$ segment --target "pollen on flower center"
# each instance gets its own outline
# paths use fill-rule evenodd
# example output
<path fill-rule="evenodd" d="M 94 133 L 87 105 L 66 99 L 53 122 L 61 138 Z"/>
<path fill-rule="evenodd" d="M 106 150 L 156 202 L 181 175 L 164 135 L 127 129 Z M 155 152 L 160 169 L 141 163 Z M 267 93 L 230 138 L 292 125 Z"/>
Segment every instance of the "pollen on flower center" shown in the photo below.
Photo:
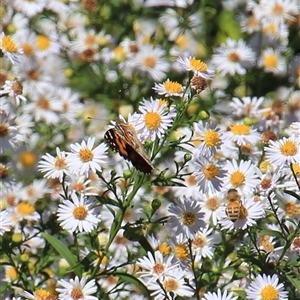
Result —
<path fill-rule="evenodd" d="M 240 61 L 240 56 L 235 52 L 231 53 L 230 54 L 228 57 L 228 60 L 232 62 L 236 62 Z"/>
<path fill-rule="evenodd" d="M 90 149 L 86 148 L 84 148 L 79 151 L 79 157 L 82 162 L 88 162 L 92 160 L 93 158 L 93 153 Z"/>
<path fill-rule="evenodd" d="M 272 12 L 274 15 L 278 15 L 278 16 L 282 15 L 282 14 L 284 10 L 283 6 L 281 4 L 277 3 L 273 6 L 272 11 Z"/>
<path fill-rule="evenodd" d="M 192 244 L 197 247 L 200 248 L 204 247 L 207 243 L 206 239 L 201 236 L 196 237 L 193 241 Z"/>
<path fill-rule="evenodd" d="M 266 285 L 261 291 L 260 296 L 261 296 L 261 300 L 278 300 L 278 292 L 274 287 L 270 285 Z"/>
<path fill-rule="evenodd" d="M 293 216 L 298 214 L 300 209 L 299 208 L 296 204 L 297 203 L 289 202 L 285 204 L 285 209 L 284 209 L 287 215 L 289 216 Z"/>
<path fill-rule="evenodd" d="M 148 129 L 153 130 L 157 129 L 160 125 L 162 120 L 160 115 L 158 113 L 151 111 L 153 112 L 147 112 L 145 116 L 145 123 Z"/>
<path fill-rule="evenodd" d="M 83 206 L 79 206 L 74 209 L 73 214 L 74 218 L 80 220 L 84 220 L 86 218 L 87 214 L 87 209 Z"/>
<path fill-rule="evenodd" d="M 153 270 L 156 275 L 157 274 L 161 274 L 163 273 L 165 268 L 164 267 L 162 264 L 158 263 L 153 267 Z"/>
<path fill-rule="evenodd" d="M 12 52 L 17 52 L 18 49 L 15 43 L 11 38 L 10 36 L 4 36 L 1 41 L 1 45 L 3 49 L 9 52 L 14 53 Z"/>
<path fill-rule="evenodd" d="M 24 215 L 30 215 L 34 213 L 35 211 L 35 209 L 33 205 L 27 202 L 20 202 L 17 207 L 17 210 L 19 214 Z"/>
<path fill-rule="evenodd" d="M 194 57 L 190 59 L 190 65 L 192 69 L 198 71 L 203 72 L 207 71 L 207 64 L 206 64 L 200 60 L 198 60 Z"/>
<path fill-rule="evenodd" d="M 277 58 L 274 54 L 271 54 L 267 56 L 264 59 L 264 65 L 267 67 L 275 67 L 273 68 L 277 67 L 278 63 L 278 59 Z"/>
<path fill-rule="evenodd" d="M 272 184 L 272 180 L 268 178 L 264 178 L 261 182 L 260 184 L 262 188 L 266 190 L 270 188 Z"/>
<path fill-rule="evenodd" d="M 184 244 L 178 244 L 175 248 L 174 252 L 176 257 L 181 260 L 187 260 L 189 256 L 188 251 L 188 249 L 186 245 Z"/>
<path fill-rule="evenodd" d="M 177 82 L 171 81 L 170 82 L 169 80 L 164 83 L 164 88 L 165 86 L 166 91 L 173 93 L 181 93 L 183 89 L 182 85 Z"/>
<path fill-rule="evenodd" d="M 45 110 L 49 110 L 50 108 L 49 99 L 45 98 L 46 97 L 41 97 L 38 101 L 38 107 L 39 107 Z"/>
<path fill-rule="evenodd" d="M 245 176 L 243 172 L 236 170 L 238 171 L 236 171 L 231 174 L 230 181 L 233 187 L 238 187 L 242 185 L 245 181 Z"/>
<path fill-rule="evenodd" d="M 0 124 L 0 137 L 6 137 L 8 135 L 9 131 L 9 126 L 8 128 L 7 124 Z"/>
<path fill-rule="evenodd" d="M 206 200 L 205 205 L 209 210 L 214 211 L 218 209 L 220 205 L 216 198 L 214 197 L 207 199 L 207 202 Z"/>
<path fill-rule="evenodd" d="M 43 50 L 48 49 L 50 45 L 50 41 L 48 37 L 41 35 L 37 37 L 37 45 L 38 49 Z"/>
<path fill-rule="evenodd" d="M 179 288 L 178 283 L 175 279 L 171 278 L 166 280 L 165 280 L 164 284 L 163 284 L 166 291 L 166 292 L 170 292 L 175 291 Z"/>
<path fill-rule="evenodd" d="M 36 290 L 38 291 L 34 292 L 35 299 L 41 300 L 45 300 L 52 299 L 50 298 L 54 296 L 48 291 L 44 290 L 40 289 L 42 290 Z"/>
<path fill-rule="evenodd" d="M 10 267 L 6 270 L 5 274 L 6 272 L 6 276 L 7 276 L 13 281 L 17 279 L 18 278 L 18 274 L 16 268 L 12 267 Z"/>
<path fill-rule="evenodd" d="M 55 162 L 55 168 L 58 170 L 65 169 L 67 165 L 66 160 L 65 158 L 60 157 L 56 157 Z"/>
<path fill-rule="evenodd" d="M 182 220 L 184 225 L 189 226 L 191 226 L 195 224 L 196 218 L 195 214 L 191 212 L 186 212 L 182 214 L 181 217 Z"/>
<path fill-rule="evenodd" d="M 250 131 L 250 127 L 248 125 L 242 124 L 236 124 L 232 125 L 230 129 L 232 130 L 230 131 L 236 135 L 249 135 Z"/>
<path fill-rule="evenodd" d="M 29 56 L 27 57 L 33 56 L 34 52 L 32 45 L 28 44 L 24 44 L 23 43 L 22 48 L 24 55 Z"/>
<path fill-rule="evenodd" d="M 165 242 L 158 245 L 158 249 L 163 255 L 167 255 L 170 254 L 171 250 L 170 246 L 166 243 Z"/>
<path fill-rule="evenodd" d="M 297 146 L 296 146 L 294 141 L 286 141 L 280 148 L 281 153 L 285 156 L 293 156 L 297 154 Z"/>
<path fill-rule="evenodd" d="M 74 300 L 83 298 L 84 295 L 83 294 L 81 289 L 79 288 L 73 288 L 71 294 L 71 298 L 74 299 Z"/>
<path fill-rule="evenodd" d="M 213 130 L 208 130 L 205 135 L 204 139 L 207 146 L 212 147 L 213 147 L 217 146 L 220 142 L 220 137 L 218 133 L 219 132 L 217 132 Z"/>
<path fill-rule="evenodd" d="M 216 166 L 212 164 L 210 164 L 206 165 L 203 169 L 203 173 L 207 179 L 212 179 L 216 178 L 219 173 L 219 168 Z"/>
<path fill-rule="evenodd" d="M 149 56 L 145 58 L 144 61 L 144 66 L 151 68 L 153 68 L 156 64 L 156 59 L 154 57 L 150 56 Z"/>

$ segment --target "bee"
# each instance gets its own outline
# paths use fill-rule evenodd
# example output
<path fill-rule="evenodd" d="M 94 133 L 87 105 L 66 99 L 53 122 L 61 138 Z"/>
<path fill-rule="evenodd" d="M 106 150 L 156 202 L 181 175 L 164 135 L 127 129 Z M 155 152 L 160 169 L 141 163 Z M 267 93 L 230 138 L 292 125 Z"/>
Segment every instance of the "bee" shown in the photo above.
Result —
<path fill-rule="evenodd" d="M 246 211 L 245 207 L 242 204 L 241 197 L 236 189 L 229 189 L 227 193 L 226 200 L 227 198 L 228 203 L 225 211 L 229 219 L 233 222 L 235 222 L 242 217 L 243 218 L 245 217 Z"/>

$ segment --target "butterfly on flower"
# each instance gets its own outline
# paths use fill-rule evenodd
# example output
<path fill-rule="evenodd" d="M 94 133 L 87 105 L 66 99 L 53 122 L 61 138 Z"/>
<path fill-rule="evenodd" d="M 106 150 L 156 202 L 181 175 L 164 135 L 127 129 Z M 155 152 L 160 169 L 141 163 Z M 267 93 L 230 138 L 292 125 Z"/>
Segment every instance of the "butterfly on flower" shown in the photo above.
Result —
<path fill-rule="evenodd" d="M 138 170 L 144 173 L 150 173 L 154 167 L 153 166 L 145 151 L 143 146 L 140 140 L 138 139 L 136 131 L 133 125 L 125 122 L 125 121 L 118 117 L 115 122 L 115 127 L 108 129 L 104 136 L 104 138 L 112 150 L 119 152 L 119 154 L 127 160 L 131 162 L 134 167 Z"/>

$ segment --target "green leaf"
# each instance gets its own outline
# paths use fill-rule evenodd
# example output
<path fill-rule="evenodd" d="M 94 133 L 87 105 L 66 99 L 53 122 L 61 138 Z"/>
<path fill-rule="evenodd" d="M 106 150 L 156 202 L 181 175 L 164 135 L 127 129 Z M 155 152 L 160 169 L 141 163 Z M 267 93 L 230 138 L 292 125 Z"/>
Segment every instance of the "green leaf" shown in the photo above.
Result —
<path fill-rule="evenodd" d="M 141 290 L 146 297 L 146 299 L 150 299 L 150 293 L 146 286 L 139 280 L 134 276 L 133 275 L 122 272 L 114 272 L 113 275 L 119 277 L 124 283 L 131 284 L 135 285 L 135 286 Z"/>
<path fill-rule="evenodd" d="M 42 233 L 42 235 L 53 248 L 69 263 L 70 267 L 74 272 L 77 276 L 81 276 L 81 272 L 79 267 L 78 262 L 76 258 L 68 248 L 68 247 L 56 238 L 46 233 Z"/>
<path fill-rule="evenodd" d="M 279 238 L 282 238 L 283 237 L 281 233 L 281 232 L 273 230 L 269 230 L 265 229 L 267 230 L 261 230 L 259 233 L 259 235 L 263 235 L 272 236 Z"/>
<path fill-rule="evenodd" d="M 299 279 L 295 277 L 295 274 L 287 273 L 286 275 L 289 280 L 294 286 L 298 291 L 299 293 L 300 291 L 300 283 Z"/>

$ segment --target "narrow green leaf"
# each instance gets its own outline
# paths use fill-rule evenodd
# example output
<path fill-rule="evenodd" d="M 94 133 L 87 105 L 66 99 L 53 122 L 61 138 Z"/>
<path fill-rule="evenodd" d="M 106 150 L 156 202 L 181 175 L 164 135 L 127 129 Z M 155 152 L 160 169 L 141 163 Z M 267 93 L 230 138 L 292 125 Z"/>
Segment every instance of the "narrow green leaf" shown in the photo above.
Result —
<path fill-rule="evenodd" d="M 281 232 L 273 230 L 269 230 L 265 229 L 267 230 L 261 230 L 259 233 L 259 235 L 263 235 L 272 236 L 279 238 L 282 238 L 283 237 L 281 233 Z"/>
<path fill-rule="evenodd" d="M 114 272 L 113 275 L 119 277 L 124 283 L 131 284 L 135 285 L 135 286 L 141 290 L 145 297 L 145 299 L 150 299 L 150 293 L 146 286 L 139 280 L 134 276 L 133 275 L 122 272 Z"/>
<path fill-rule="evenodd" d="M 300 291 L 300 283 L 299 279 L 294 277 L 295 276 L 293 273 L 293 276 L 289 274 L 286 274 L 286 275 L 289 280 L 294 286 L 298 291 L 299 293 Z"/>
<path fill-rule="evenodd" d="M 68 247 L 56 238 L 46 233 L 42 233 L 42 235 L 53 248 L 69 263 L 70 267 L 74 272 L 77 276 L 81 276 L 81 274 L 77 259 L 76 258 L 68 248 Z"/>

